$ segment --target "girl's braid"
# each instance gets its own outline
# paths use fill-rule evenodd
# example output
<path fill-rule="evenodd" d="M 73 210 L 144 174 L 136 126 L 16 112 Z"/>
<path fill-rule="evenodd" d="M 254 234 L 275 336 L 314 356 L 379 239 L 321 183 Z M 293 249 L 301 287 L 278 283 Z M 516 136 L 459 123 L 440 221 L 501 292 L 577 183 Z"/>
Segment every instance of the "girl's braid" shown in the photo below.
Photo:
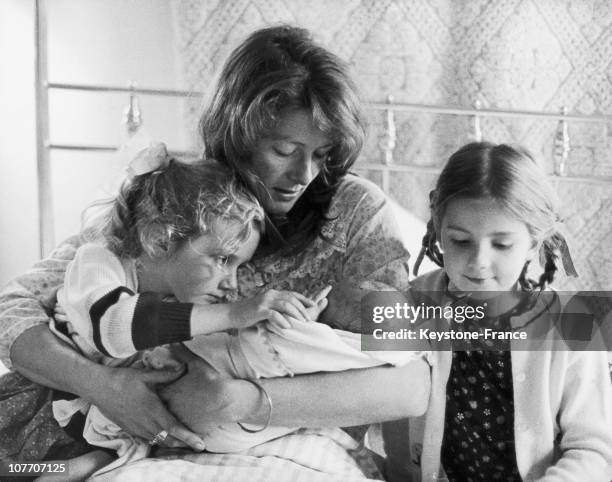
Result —
<path fill-rule="evenodd" d="M 418 275 L 418 270 L 425 255 L 437 265 L 443 268 L 443 256 L 438 247 L 437 240 L 433 218 L 431 218 L 427 224 L 427 229 L 422 241 L 422 247 L 416 260 L 413 270 L 414 276 Z"/>
<path fill-rule="evenodd" d="M 542 248 L 544 260 L 545 261 L 543 274 L 540 276 L 538 286 L 540 289 L 544 289 L 548 284 L 552 283 L 555 274 L 557 270 L 557 263 L 558 257 L 555 244 L 557 239 L 556 235 L 554 235 L 548 240 L 544 241 Z"/>
<path fill-rule="evenodd" d="M 525 290 L 545 289 L 547 285 L 551 284 L 558 269 L 557 263 L 559 258 L 556 245 L 558 237 L 555 233 L 553 236 L 543 242 L 541 249 L 541 257 L 544 262 L 544 270 L 537 283 L 532 279 L 528 278 L 527 273 L 529 264 L 529 260 L 524 267 L 519 278 L 519 282 L 522 288 Z"/>

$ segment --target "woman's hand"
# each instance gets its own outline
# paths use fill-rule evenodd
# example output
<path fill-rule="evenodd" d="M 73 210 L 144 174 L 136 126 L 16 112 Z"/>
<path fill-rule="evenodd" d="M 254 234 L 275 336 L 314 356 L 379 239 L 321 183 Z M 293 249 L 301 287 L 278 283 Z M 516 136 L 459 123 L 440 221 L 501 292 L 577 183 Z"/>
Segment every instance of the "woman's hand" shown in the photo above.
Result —
<path fill-rule="evenodd" d="M 150 440 L 163 429 L 169 433 L 169 438 L 160 445 L 175 447 L 180 446 L 188 446 L 195 450 L 200 451 L 206 447 L 200 437 L 186 428 L 169 411 L 160 399 L 156 392 L 156 385 L 171 383 L 183 374 L 185 370 L 144 370 L 132 368 L 113 368 L 101 367 L 109 371 L 107 375 L 92 377 L 95 383 L 87 387 L 84 396 L 98 406 L 103 413 L 129 433 L 139 436 L 146 440 Z"/>
<path fill-rule="evenodd" d="M 201 450 L 200 440 L 198 436 L 184 427 L 168 410 L 155 392 L 155 385 L 170 383 L 181 376 L 185 370 L 174 371 L 170 370 L 148 371 L 135 368 L 113 368 L 98 364 L 86 358 L 55 336 L 46 325 L 38 325 L 22 333 L 13 345 L 11 353 L 15 369 L 33 381 L 39 384 L 78 395 L 96 405 L 112 420 L 128 432 L 150 441 L 161 430 L 167 430 L 171 436 L 165 441 L 168 446 L 187 445 L 196 450 Z"/>
<path fill-rule="evenodd" d="M 234 322 L 237 328 L 245 328 L 261 321 L 267 320 L 268 322 L 281 328 L 291 328 L 293 321 L 303 322 L 311 321 L 311 316 L 307 310 L 316 306 L 315 302 L 300 293 L 288 291 L 269 290 L 254 297 L 233 303 L 230 310 L 230 317 Z"/>
<path fill-rule="evenodd" d="M 196 358 L 189 362 L 187 372 L 184 376 L 159 390 L 159 395 L 166 403 L 171 412 L 175 415 L 192 430 L 202 433 L 206 432 L 208 426 L 238 421 L 243 413 L 247 412 L 257 405 L 259 394 L 256 387 L 247 382 L 223 377 L 204 361 Z"/>

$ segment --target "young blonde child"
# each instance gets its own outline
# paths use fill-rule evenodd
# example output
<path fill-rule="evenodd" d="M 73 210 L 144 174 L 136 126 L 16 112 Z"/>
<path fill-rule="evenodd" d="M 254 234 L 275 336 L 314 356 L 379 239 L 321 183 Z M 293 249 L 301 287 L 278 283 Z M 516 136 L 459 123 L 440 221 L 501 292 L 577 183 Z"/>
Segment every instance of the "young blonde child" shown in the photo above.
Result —
<path fill-rule="evenodd" d="M 359 336 L 314 322 L 326 305 L 327 287 L 309 297 L 295 292 L 269 290 L 249 299 L 237 300 L 237 268 L 252 258 L 264 226 L 264 213 L 255 197 L 228 171 L 212 161 L 187 164 L 172 159 L 161 144 L 142 151 L 130 165 L 132 172 L 108 210 L 85 234 L 94 241 L 81 246 L 66 272 L 64 287 L 59 291 L 56 333 L 78 346 L 83 353 L 101 363 L 155 368 L 179 367 L 193 356 L 203 358 L 217 375 L 251 380 L 258 388 L 271 416 L 272 404 L 264 389 L 255 380 L 262 377 L 291 376 L 296 373 L 342 370 L 411 361 L 415 354 L 361 353 Z M 148 441 L 134 438 L 104 416 L 100 410 L 81 399 L 55 400 L 52 411 L 61 426 L 69 426 L 79 414 L 85 414 L 83 434 L 88 443 L 116 452 L 118 457 L 106 470 L 146 456 L 152 445 L 163 443 L 170 434 L 163 428 Z M 258 427 L 234 424 L 229 426 L 212 426 L 202 434 L 201 448 L 217 452 L 240 451 L 295 430 L 287 427 Z"/>
<path fill-rule="evenodd" d="M 407 471 L 421 480 L 476 481 L 610 481 L 612 465 L 612 396 L 605 352 L 570 351 L 552 327 L 560 312 L 560 299 L 549 286 L 561 264 L 570 275 L 574 271 L 566 244 L 561 232 L 556 198 L 545 174 L 527 152 L 521 148 L 483 142 L 465 145 L 449 158 L 430 196 L 431 216 L 415 272 L 424 254 L 443 268 L 416 278 L 411 288 L 413 298 L 444 306 L 460 303 L 487 306 L 487 317 L 479 322 L 497 331 L 516 332 L 526 329 L 539 339 L 517 351 L 518 341 L 503 342 L 491 347 L 477 343 L 472 349 L 455 341 L 433 347 L 432 389 L 428 411 L 421 419 L 384 426 L 389 480 L 410 480 Z M 544 269 L 537 282 L 528 277 L 528 265 L 541 259 Z M 438 321 L 438 327 L 447 328 L 454 320 Z"/>

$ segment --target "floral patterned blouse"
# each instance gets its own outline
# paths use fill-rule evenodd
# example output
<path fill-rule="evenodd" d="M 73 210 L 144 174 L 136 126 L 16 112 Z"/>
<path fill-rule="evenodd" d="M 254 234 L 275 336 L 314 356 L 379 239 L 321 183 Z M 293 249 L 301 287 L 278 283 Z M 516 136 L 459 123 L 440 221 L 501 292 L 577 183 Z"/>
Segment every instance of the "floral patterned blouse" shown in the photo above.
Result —
<path fill-rule="evenodd" d="M 320 234 L 306 249 L 296 255 L 284 256 L 272 254 L 248 264 L 239 270 L 240 297 L 250 297 L 262 290 L 271 289 L 293 290 L 311 296 L 327 285 L 342 281 L 364 288 L 378 289 L 393 288 L 403 292 L 408 286 L 408 253 L 402 242 L 400 230 L 385 195 L 373 183 L 353 175 L 346 175 L 332 201 Z M 63 243 L 26 273 L 9 283 L 0 293 L 0 359 L 10 369 L 10 348 L 17 337 L 30 327 L 48 322 L 56 302 L 56 292 L 63 283 L 66 269 L 81 242 L 77 235 Z M 354 319 L 333 325 L 338 328 L 356 332 L 360 331 L 360 319 Z"/>

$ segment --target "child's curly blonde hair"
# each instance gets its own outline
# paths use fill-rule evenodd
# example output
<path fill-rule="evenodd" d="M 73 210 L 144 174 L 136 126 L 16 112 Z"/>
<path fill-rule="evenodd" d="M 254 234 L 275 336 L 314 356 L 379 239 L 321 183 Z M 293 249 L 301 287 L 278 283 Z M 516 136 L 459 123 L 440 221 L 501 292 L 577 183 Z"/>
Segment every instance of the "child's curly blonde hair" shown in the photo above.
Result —
<path fill-rule="evenodd" d="M 235 249 L 249 237 L 254 228 L 262 234 L 264 227 L 264 211 L 255 197 L 236 177 L 230 170 L 213 160 L 198 161 L 190 164 L 170 158 L 166 166 L 148 173 L 130 177 L 123 182 L 115 199 L 96 204 L 106 207 L 102 213 L 89 220 L 83 233 L 86 240 L 103 240 L 107 248 L 121 258 L 137 258 L 144 254 L 153 257 L 165 257 L 171 255 L 181 243 L 204 234 L 213 234 L 222 239 L 229 249 Z M 233 239 L 228 239 L 227 234 L 215 231 L 219 226 L 219 221 L 243 227 Z"/>

